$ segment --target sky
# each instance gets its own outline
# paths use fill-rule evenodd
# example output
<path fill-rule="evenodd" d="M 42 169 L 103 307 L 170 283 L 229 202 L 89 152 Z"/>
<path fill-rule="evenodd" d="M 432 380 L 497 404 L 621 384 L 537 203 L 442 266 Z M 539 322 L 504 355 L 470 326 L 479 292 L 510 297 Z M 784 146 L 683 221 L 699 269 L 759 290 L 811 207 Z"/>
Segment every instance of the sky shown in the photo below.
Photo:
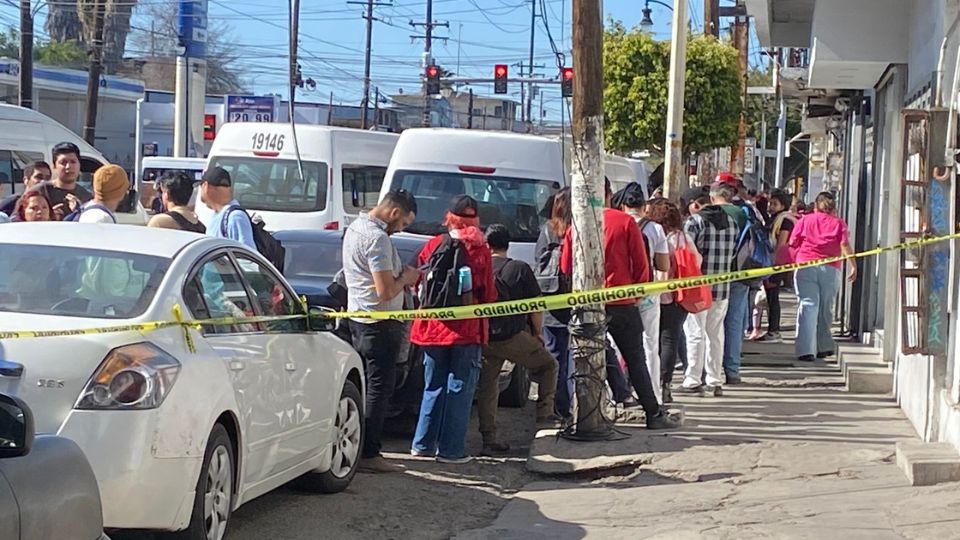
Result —
<path fill-rule="evenodd" d="M 530 45 L 531 4 L 537 2 L 534 54 L 537 74 L 553 78 L 559 73 L 549 37 L 566 56 L 566 65 L 571 65 L 571 0 L 433 0 L 434 20 L 450 26 L 436 28 L 433 55 L 439 65 L 461 76 L 491 78 L 494 65 L 527 62 Z M 311 78 L 318 82 L 315 90 L 298 90 L 297 101 L 327 102 L 332 91 L 335 103 L 359 104 L 362 93 L 365 35 L 364 6 L 345 0 L 301 0 L 300 59 L 304 79 Z M 288 0 L 209 0 L 209 22 L 224 21 L 229 27 L 229 40 L 235 43 L 242 58 L 235 63 L 253 94 L 277 93 L 286 96 Z M 372 83 L 384 95 L 419 92 L 423 42 L 410 36 L 422 34 L 422 28 L 414 29 L 409 23 L 424 20 L 427 0 L 377 0 L 373 30 Z M 642 17 L 643 0 L 603 0 L 604 18 L 622 21 L 627 28 L 637 25 Z M 549 121 L 558 121 L 563 103 L 557 84 L 543 89 L 543 116 Z M 655 38 L 669 40 L 672 14 L 666 7 L 651 1 Z M 0 0 L 0 24 L 17 27 L 19 19 L 14 0 Z M 686 0 L 693 28 L 703 31 L 703 0 Z M 763 63 L 753 31 L 751 35 L 751 64 Z M 492 84 L 472 84 L 476 95 L 493 95 Z M 148 29 L 151 22 L 135 12 L 132 25 Z M 510 84 L 509 97 L 520 100 L 520 84 Z M 40 34 L 47 9 L 41 8 L 35 25 Z M 169 0 L 139 0 L 141 6 Z M 519 67 L 511 67 L 511 76 L 519 75 Z M 732 5 L 734 0 L 722 0 L 722 5 Z M 535 112 L 540 108 L 539 98 L 535 103 Z"/>

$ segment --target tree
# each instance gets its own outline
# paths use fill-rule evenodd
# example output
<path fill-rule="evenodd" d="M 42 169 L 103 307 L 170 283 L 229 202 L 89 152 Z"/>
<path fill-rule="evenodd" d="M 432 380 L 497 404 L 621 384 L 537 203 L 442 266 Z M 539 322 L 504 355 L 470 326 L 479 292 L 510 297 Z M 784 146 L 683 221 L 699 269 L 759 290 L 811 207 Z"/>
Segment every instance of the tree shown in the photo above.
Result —
<path fill-rule="evenodd" d="M 95 0 L 76 0 L 72 1 L 48 2 L 48 15 L 45 25 L 45 29 L 53 43 L 66 43 L 74 40 L 82 49 L 88 49 L 93 40 Z M 137 0 L 104 0 L 104 39 L 103 64 L 107 73 L 116 73 L 122 64 L 127 37 L 130 32 L 130 18 Z"/>
<path fill-rule="evenodd" d="M 646 149 L 662 149 L 666 134 L 670 47 L 669 42 L 656 41 L 650 34 L 637 30 L 627 31 L 621 23 L 614 21 L 604 34 L 604 97 L 606 146 L 609 151 L 622 152 Z M 738 138 L 739 117 L 742 109 L 740 77 L 736 50 L 710 37 L 699 36 L 688 42 L 685 94 L 684 133 L 684 150 L 697 152 L 734 145 Z"/>
<path fill-rule="evenodd" d="M 148 65 L 141 74 L 150 89 L 173 91 L 175 83 L 175 57 L 179 39 L 177 29 L 177 0 L 162 0 L 139 4 L 136 14 L 142 19 L 148 21 L 143 28 L 134 27 L 129 40 L 130 56 L 136 56 Z M 209 21 L 207 32 L 207 93 L 216 94 L 243 93 L 245 89 L 242 69 L 235 65 L 240 58 L 229 23 Z"/>
<path fill-rule="evenodd" d="M 37 39 L 34 44 L 33 53 L 34 60 L 43 65 L 83 69 L 87 67 L 88 55 L 82 46 L 74 40 L 69 40 L 65 42 L 44 41 Z M 19 59 L 19 31 L 11 26 L 6 33 L 0 34 L 0 57 L 5 57 Z"/>

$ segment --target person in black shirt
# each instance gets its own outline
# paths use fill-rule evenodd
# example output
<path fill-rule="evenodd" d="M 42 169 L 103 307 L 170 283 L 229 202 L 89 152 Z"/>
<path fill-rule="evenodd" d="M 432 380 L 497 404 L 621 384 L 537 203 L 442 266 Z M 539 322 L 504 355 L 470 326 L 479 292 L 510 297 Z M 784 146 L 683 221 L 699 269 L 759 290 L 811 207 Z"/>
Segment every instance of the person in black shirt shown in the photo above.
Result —
<path fill-rule="evenodd" d="M 185 171 L 168 171 L 158 181 L 158 194 L 166 211 L 153 216 L 147 225 L 151 227 L 174 229 L 205 234 L 206 229 L 194 212 L 188 206 L 194 190 L 195 182 Z"/>
<path fill-rule="evenodd" d="M 538 383 L 537 423 L 556 427 L 560 419 L 554 412 L 554 403 L 557 384 L 558 363 L 546 349 L 543 340 L 543 313 L 533 313 L 499 317 L 490 319 L 490 341 L 483 348 L 483 361 L 477 393 L 479 417 L 479 426 L 483 441 L 482 455 L 496 455 L 510 450 L 509 446 L 496 440 L 496 416 L 499 392 L 499 376 L 503 363 L 508 360 L 516 364 L 516 369 L 524 368 L 529 370 L 534 381 Z M 487 228 L 486 239 L 492 254 L 494 276 L 498 292 L 498 301 L 531 299 L 541 296 L 541 290 L 532 269 L 524 262 L 511 259 L 507 256 L 510 240 L 510 233 L 504 225 L 492 224 Z"/>
<path fill-rule="evenodd" d="M 51 170 L 50 165 L 43 161 L 36 161 L 24 167 L 22 181 L 24 185 L 24 192 L 32 188 L 37 185 L 50 180 L 51 176 Z M 12 217 L 14 215 L 17 203 L 22 195 L 14 194 L 0 200 L 0 212 L 4 213 Z"/>
<path fill-rule="evenodd" d="M 793 200 L 792 194 L 780 189 L 776 189 L 771 192 L 769 203 L 770 217 L 768 223 L 771 245 L 774 250 L 774 264 L 784 264 L 792 262 L 790 255 L 789 240 L 793 229 L 799 218 L 790 211 Z M 759 342 L 776 343 L 782 342 L 782 337 L 780 332 L 781 310 L 779 294 L 782 288 L 791 286 L 791 272 L 785 272 L 772 276 L 763 282 L 767 299 L 768 314 L 768 332 L 755 341 Z"/>
<path fill-rule="evenodd" d="M 54 177 L 52 181 L 41 184 L 52 206 L 52 210 L 59 220 L 83 204 L 93 199 L 93 194 L 82 186 L 77 183 L 81 172 L 81 156 L 79 148 L 75 144 L 68 142 L 63 142 L 56 145 L 52 150 Z"/>

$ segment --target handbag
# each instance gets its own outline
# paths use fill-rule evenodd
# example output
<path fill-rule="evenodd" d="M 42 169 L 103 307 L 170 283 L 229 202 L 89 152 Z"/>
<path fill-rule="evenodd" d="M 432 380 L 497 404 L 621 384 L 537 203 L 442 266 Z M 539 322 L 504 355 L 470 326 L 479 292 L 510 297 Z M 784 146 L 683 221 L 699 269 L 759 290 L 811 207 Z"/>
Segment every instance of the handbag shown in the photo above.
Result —
<path fill-rule="evenodd" d="M 681 279 L 695 278 L 703 276 L 700 265 L 700 255 L 688 240 L 685 233 L 681 231 L 679 236 L 681 240 L 674 252 L 674 261 L 676 265 L 676 278 Z M 709 286 L 704 285 L 687 289 L 675 291 L 675 301 L 689 313 L 698 313 L 708 310 L 712 305 L 712 293 Z"/>

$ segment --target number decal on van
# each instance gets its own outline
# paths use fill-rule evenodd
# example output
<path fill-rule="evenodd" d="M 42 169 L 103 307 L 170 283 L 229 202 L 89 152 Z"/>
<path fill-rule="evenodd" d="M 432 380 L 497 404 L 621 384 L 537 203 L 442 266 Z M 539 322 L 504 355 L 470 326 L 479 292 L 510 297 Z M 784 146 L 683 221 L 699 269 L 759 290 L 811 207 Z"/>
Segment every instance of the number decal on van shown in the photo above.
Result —
<path fill-rule="evenodd" d="M 252 149 L 256 151 L 261 150 L 267 150 L 281 152 L 284 146 L 285 135 L 281 134 L 255 133 L 252 138 Z"/>

